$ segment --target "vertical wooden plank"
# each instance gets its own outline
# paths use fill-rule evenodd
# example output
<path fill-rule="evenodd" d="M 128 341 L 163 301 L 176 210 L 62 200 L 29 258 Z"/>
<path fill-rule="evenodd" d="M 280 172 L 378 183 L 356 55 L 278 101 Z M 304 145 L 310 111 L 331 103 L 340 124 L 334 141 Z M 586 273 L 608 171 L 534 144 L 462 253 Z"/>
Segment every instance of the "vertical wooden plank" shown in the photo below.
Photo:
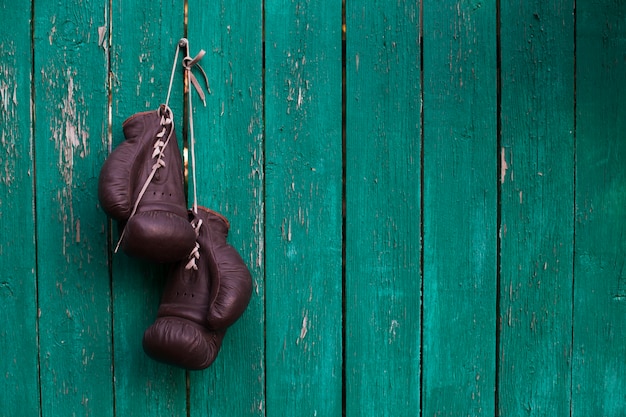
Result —
<path fill-rule="evenodd" d="M 499 372 L 499 415 L 570 415 L 572 317 L 572 283 L 574 200 L 574 3 L 570 0 L 501 2 L 501 231 L 500 355 Z"/>
<path fill-rule="evenodd" d="M 97 208 L 97 181 L 100 165 L 106 154 L 107 120 L 107 79 L 108 57 L 105 49 L 99 43 L 99 32 L 107 25 L 108 1 L 35 1 L 34 73 L 36 122 L 35 129 L 38 286 L 42 416 L 112 414 L 113 402 L 111 364 L 111 329 L 106 216 Z"/>
<path fill-rule="evenodd" d="M 421 116 L 419 20 L 419 4 L 379 0 L 346 2 L 346 9 L 346 261 L 345 308 L 346 416 L 369 415 L 373 409 L 380 416 L 415 416 L 420 406 L 420 296 L 421 284 L 420 261 L 420 148 Z"/>
<path fill-rule="evenodd" d="M 39 416 L 37 317 L 34 204 L 32 146 L 31 81 L 32 62 L 31 3 L 24 3 L 0 6 L 0 227 L 3 236 L 0 242 L 0 321 L 0 351 L 3 356 L 0 367 L 0 381 L 3 388 L 0 392 L 1 416 Z"/>
<path fill-rule="evenodd" d="M 266 284 L 267 416 L 303 415 L 338 416 L 342 411 L 342 163 L 341 43 L 342 1 L 322 2 L 292 0 L 265 1 L 266 65 Z"/>
<path fill-rule="evenodd" d="M 251 272 L 253 279 L 253 295 L 245 314 L 228 330 L 217 359 L 207 371 L 190 373 L 190 412 L 192 416 L 264 415 L 264 311 L 263 272 L 264 268 L 263 169 L 263 51 L 262 34 L 263 22 L 262 1 L 247 2 L 235 5 L 227 1 L 205 2 L 197 0 L 189 0 L 188 36 L 193 56 L 202 48 L 208 52 L 199 63 L 207 73 L 211 89 L 205 108 L 197 95 L 193 90 L 196 167 L 198 203 L 223 213 L 230 220 L 229 242 L 239 251 Z M 189 205 L 194 201 L 190 171 Z"/>
<path fill-rule="evenodd" d="M 423 378 L 423 416 L 494 415 L 496 304 L 497 201 L 496 72 L 496 17 L 495 2 L 456 1 L 424 4 L 424 221 Z"/>
<path fill-rule="evenodd" d="M 167 268 L 129 257 L 121 251 L 113 255 L 112 276 L 114 331 L 115 410 L 117 415 L 150 416 L 154 415 L 187 416 L 185 371 L 156 362 L 147 356 L 142 349 L 142 337 L 145 330 L 155 319 Z M 165 103 L 177 43 L 184 34 L 184 8 L 180 1 L 172 0 L 146 1 L 113 0 L 112 4 L 111 41 L 112 119 L 112 149 L 124 140 L 122 124 L 125 119 L 138 112 L 157 109 L 160 104 Z M 181 57 L 180 56 L 169 105 L 174 113 L 175 127 L 181 150 L 183 133 Z M 112 247 L 117 243 L 118 235 L 117 227 L 113 224 Z"/>
<path fill-rule="evenodd" d="M 626 203 L 626 171 L 622 163 L 626 158 L 626 141 L 623 136 L 626 129 L 626 105 L 623 98 L 626 93 L 626 3 L 618 1 L 606 1 L 577 2 L 576 113 L 576 197 L 574 334 L 573 384 L 573 416 L 622 416 L 626 414 L 626 265 L 626 223 L 624 219 Z"/>

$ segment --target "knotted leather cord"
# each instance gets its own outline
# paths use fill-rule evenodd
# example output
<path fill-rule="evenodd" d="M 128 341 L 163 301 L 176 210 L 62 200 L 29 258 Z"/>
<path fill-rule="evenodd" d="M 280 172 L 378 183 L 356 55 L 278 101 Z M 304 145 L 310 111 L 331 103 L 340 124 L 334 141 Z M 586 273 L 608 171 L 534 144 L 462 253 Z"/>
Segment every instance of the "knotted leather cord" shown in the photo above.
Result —
<path fill-rule="evenodd" d="M 206 102 L 205 95 L 196 78 L 191 69 L 195 66 L 201 71 L 206 83 L 208 92 L 210 93 L 208 79 L 205 72 L 199 64 L 200 59 L 205 55 L 205 51 L 201 50 L 193 59 L 189 54 L 188 42 L 185 42 L 187 49 L 187 54 L 183 59 L 183 65 L 188 83 L 188 85 L 192 85 L 197 92 L 203 102 L 204 106 L 206 106 Z M 192 95 L 190 91 L 187 92 L 188 100 L 188 117 L 190 137 L 189 145 L 191 156 L 191 164 L 193 195 L 193 202 L 192 209 L 195 215 L 197 212 L 197 191 L 195 165 L 195 140 L 193 120 L 193 110 Z"/>
<path fill-rule="evenodd" d="M 169 108 L 168 106 L 172 87 L 173 85 L 173 81 L 179 53 L 180 51 L 180 46 L 181 42 L 180 42 L 178 43 L 177 44 L 176 51 L 171 73 L 170 78 L 167 95 L 166 99 L 165 106 Z"/>

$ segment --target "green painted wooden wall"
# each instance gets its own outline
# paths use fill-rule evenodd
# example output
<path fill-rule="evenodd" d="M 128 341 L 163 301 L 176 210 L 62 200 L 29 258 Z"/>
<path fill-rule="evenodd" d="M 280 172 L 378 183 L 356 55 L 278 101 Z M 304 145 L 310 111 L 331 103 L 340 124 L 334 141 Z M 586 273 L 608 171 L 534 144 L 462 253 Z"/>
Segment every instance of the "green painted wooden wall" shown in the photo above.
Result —
<path fill-rule="evenodd" d="M 615 0 L 448 0 L 444 1 L 334 0 L 179 1 L 175 0 L 0 0 L 0 417 L 97 416 L 392 416 L 626 416 L 626 22 L 626 2 Z M 154 318 L 164 280 L 164 269 L 111 251 L 117 234 L 97 202 L 98 171 L 110 151 L 123 140 L 120 123 L 133 113 L 156 108 L 165 98 L 176 42 L 188 36 L 193 53 L 202 48 L 211 88 L 206 107 L 194 107 L 200 203 L 223 212 L 231 221 L 230 243 L 239 249 L 253 274 L 254 290 L 249 308 L 227 335 L 218 360 L 204 372 L 187 372 L 152 361 L 141 350 L 141 336 Z M 183 126 L 184 101 L 181 71 L 177 72 L 171 103 L 179 126 Z"/>

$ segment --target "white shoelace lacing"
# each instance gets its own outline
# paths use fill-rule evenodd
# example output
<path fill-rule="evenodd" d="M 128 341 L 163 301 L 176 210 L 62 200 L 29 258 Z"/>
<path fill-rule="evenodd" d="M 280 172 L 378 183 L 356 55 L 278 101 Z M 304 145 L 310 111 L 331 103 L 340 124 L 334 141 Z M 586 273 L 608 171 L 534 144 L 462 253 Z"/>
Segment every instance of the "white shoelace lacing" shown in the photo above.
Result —
<path fill-rule="evenodd" d="M 200 246 L 197 240 L 196 241 L 195 246 L 190 253 L 188 257 L 189 260 L 185 266 L 185 270 L 198 270 L 196 261 L 201 257 L 199 252 Z M 193 226 L 196 233 L 196 237 L 200 236 L 199 235 L 200 228 L 202 224 L 202 219 L 198 219 L 196 223 Z"/>
<path fill-rule="evenodd" d="M 156 136 L 157 139 L 153 146 L 154 149 L 151 157 L 156 160 L 152 167 L 151 171 L 138 195 L 132 211 L 127 221 L 129 221 L 135 214 L 139 204 L 145 193 L 147 188 L 157 172 L 159 168 L 167 166 L 164 159 L 164 153 L 165 149 L 169 143 L 171 137 L 174 130 L 174 124 L 171 110 L 166 104 L 164 107 L 165 114 L 161 115 L 160 125 L 162 129 Z M 114 253 L 118 251 L 125 234 L 126 228 L 124 228 L 122 232 L 115 248 Z M 167 132 L 167 136 L 164 142 L 163 139 Z M 171 127 L 168 134 L 168 126 L 172 126 Z"/>

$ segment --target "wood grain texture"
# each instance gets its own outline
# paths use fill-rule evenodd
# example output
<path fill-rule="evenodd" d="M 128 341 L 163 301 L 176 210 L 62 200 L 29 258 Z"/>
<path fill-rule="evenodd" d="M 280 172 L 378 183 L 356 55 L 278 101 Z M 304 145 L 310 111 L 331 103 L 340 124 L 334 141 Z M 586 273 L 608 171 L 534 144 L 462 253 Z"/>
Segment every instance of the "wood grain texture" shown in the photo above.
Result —
<path fill-rule="evenodd" d="M 185 371 L 156 362 L 147 356 L 142 349 L 142 339 L 145 329 L 154 322 L 168 268 L 129 257 L 121 251 L 112 255 L 112 272 L 114 339 L 115 415 L 133 416 L 149 416 L 153 415 L 186 416 L 187 411 L 186 378 Z M 182 4 L 176 0 L 145 1 L 114 0 L 112 4 L 111 33 L 104 38 L 104 47 L 111 43 L 111 96 L 112 112 L 111 141 L 109 145 L 113 149 L 124 140 L 122 124 L 125 119 L 139 112 L 157 109 L 160 104 L 165 103 L 177 43 L 184 33 L 184 9 Z M 180 55 L 169 104 L 174 113 L 174 122 L 180 150 L 183 143 L 183 110 L 181 57 Z M 117 225 L 113 223 L 110 244 L 113 249 L 119 237 Z"/>
<path fill-rule="evenodd" d="M 424 5 L 424 53 L 424 215 L 423 386 L 423 416 L 494 415 L 494 397 L 496 314 L 497 181 L 496 90 L 496 12 L 494 2 L 456 1 Z"/>
<path fill-rule="evenodd" d="M 0 416 L 9 417 L 19 415 L 27 417 L 39 415 L 37 320 L 35 220 L 34 205 L 34 180 L 31 99 L 32 43 L 30 18 L 32 5 L 25 2 L 8 7 L 0 6 L 0 228 L 2 235 L 0 242 L 0 348 L 2 355 L 0 366 Z"/>
<path fill-rule="evenodd" d="M 346 416 L 370 415 L 374 411 L 377 416 L 414 416 L 420 405 L 420 293 L 421 289 L 420 258 L 420 163 L 421 121 L 419 11 L 417 4 L 405 4 L 403 8 L 389 1 L 361 2 L 346 3 L 346 199 L 345 322 Z"/>
<path fill-rule="evenodd" d="M 266 42 L 266 199 L 266 380 L 267 416 L 304 415 L 337 416 L 342 412 L 342 186 L 341 78 L 342 74 L 341 1 L 321 2 L 274 0 L 265 2 Z"/>
<path fill-rule="evenodd" d="M 626 224 L 624 217 L 626 210 L 626 171 L 622 165 L 626 155 L 626 141 L 623 134 L 626 129 L 626 105 L 623 98 L 626 93 L 626 3 L 615 1 L 608 2 L 590 1 L 585 3 L 577 2 L 576 115 L 576 198 L 574 332 L 573 375 L 572 387 L 573 397 L 572 416 L 600 415 L 609 417 L 626 415 L 626 244 Z"/>
<path fill-rule="evenodd" d="M 501 16 L 501 183 L 501 258 L 499 398 L 499 416 L 569 415 L 570 410 L 572 317 L 574 186 L 574 5 L 572 1 L 553 0 L 528 2 L 502 3 Z"/>
<path fill-rule="evenodd" d="M 228 330 L 216 362 L 207 371 L 190 373 L 190 412 L 192 416 L 265 415 L 264 322 L 264 283 L 263 150 L 263 64 L 262 1 L 237 4 L 227 1 L 208 2 L 189 0 L 188 35 L 192 57 L 203 48 L 207 53 L 199 63 L 208 74 L 211 92 L 204 107 L 196 92 L 192 91 L 194 117 L 198 204 L 219 211 L 229 219 L 231 227 L 228 240 L 241 254 L 253 276 L 253 294 L 249 305 L 243 316 Z M 189 205 L 193 203 L 192 175 L 190 170 Z M 192 140 L 188 132 L 187 141 Z"/>
<path fill-rule="evenodd" d="M 99 28 L 107 25 L 108 1 L 81 2 L 34 1 L 34 34 L 35 142 L 37 245 L 41 398 L 42 416 L 75 415 L 111 415 L 113 411 L 110 283 L 109 285 L 106 217 L 97 207 L 97 180 L 100 167 L 107 150 L 107 79 L 108 55 L 99 43 Z"/>

